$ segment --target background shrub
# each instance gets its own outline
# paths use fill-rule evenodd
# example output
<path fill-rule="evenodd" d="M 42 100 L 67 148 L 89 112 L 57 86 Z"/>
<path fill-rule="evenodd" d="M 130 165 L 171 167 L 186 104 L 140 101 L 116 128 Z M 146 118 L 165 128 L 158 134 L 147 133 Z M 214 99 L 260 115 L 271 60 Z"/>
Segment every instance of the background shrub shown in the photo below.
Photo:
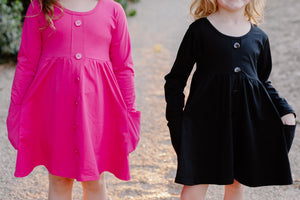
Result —
<path fill-rule="evenodd" d="M 22 12 L 23 8 L 22 3 L 18 0 L 15 1 L 10 3 L 9 4 L 7 0 L 0 0 L 0 53 L 1 57 L 6 56 L 17 55 L 20 44 L 21 36 L 22 22 L 21 24 L 22 16 Z"/>
<path fill-rule="evenodd" d="M 132 16 L 136 15 L 136 10 L 129 10 L 127 9 L 128 5 L 128 1 L 133 2 L 137 2 L 141 0 L 114 0 L 119 3 L 123 6 L 123 7 L 127 15 Z"/>

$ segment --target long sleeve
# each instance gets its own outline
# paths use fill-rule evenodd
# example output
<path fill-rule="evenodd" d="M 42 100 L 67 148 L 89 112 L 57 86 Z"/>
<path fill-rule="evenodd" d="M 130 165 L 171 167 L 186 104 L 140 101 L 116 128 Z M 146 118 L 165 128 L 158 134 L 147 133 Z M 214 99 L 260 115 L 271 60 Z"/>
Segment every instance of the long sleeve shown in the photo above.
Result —
<path fill-rule="evenodd" d="M 17 63 L 11 94 L 11 101 L 7 119 L 7 123 L 8 137 L 11 143 L 16 150 L 19 146 L 19 134 L 21 115 L 21 109 L 24 98 L 29 88 L 32 83 L 36 73 L 40 57 L 42 47 L 41 36 L 39 21 L 37 16 L 39 12 L 38 6 L 38 2 L 34 0 L 30 5 L 27 12 L 23 27 L 22 34 L 20 50 L 19 50 Z"/>
<path fill-rule="evenodd" d="M 25 95 L 35 76 L 40 57 L 42 46 L 41 38 L 41 34 L 38 15 L 39 12 L 38 3 L 33 6 L 34 2 L 30 4 L 30 5 L 27 11 L 23 27 L 21 40 L 21 44 L 18 55 L 17 60 L 17 64 L 13 83 L 11 95 L 11 104 L 21 105 Z"/>
<path fill-rule="evenodd" d="M 190 26 L 187 31 L 179 48 L 176 59 L 170 73 L 165 76 L 166 82 L 164 87 L 165 89 L 165 97 L 167 104 L 166 113 L 166 117 L 168 121 L 181 115 L 183 110 L 184 104 L 184 98 L 185 96 L 183 92 L 187 82 L 189 76 L 195 63 L 195 43 L 191 28 Z"/>
<path fill-rule="evenodd" d="M 264 45 L 258 64 L 258 74 L 259 78 L 264 85 L 267 91 L 278 111 L 281 117 L 282 116 L 283 116 L 290 113 L 295 113 L 294 111 L 284 98 L 280 97 L 278 92 L 277 91 L 272 85 L 270 80 L 268 80 L 272 69 L 272 61 L 270 47 L 269 40 L 267 39 Z"/>
<path fill-rule="evenodd" d="M 110 51 L 110 56 L 112 63 L 114 72 L 122 94 L 124 100 L 127 107 L 128 111 L 136 111 L 135 100 L 134 74 L 133 63 L 131 53 L 131 48 L 129 32 L 128 30 L 126 16 L 124 11 L 122 7 L 118 4 L 115 13 L 115 23 L 116 25 L 113 31 L 111 44 Z"/>

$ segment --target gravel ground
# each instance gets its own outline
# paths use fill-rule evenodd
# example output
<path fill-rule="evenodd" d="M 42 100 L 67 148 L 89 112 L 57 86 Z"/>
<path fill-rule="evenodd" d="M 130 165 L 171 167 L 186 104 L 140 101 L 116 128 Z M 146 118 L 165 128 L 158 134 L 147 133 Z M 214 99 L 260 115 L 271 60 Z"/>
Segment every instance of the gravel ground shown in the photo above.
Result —
<path fill-rule="evenodd" d="M 176 157 L 171 145 L 164 115 L 165 104 L 164 100 L 163 87 L 164 82 L 163 77 L 171 68 L 180 42 L 187 27 L 192 21 L 188 14 L 189 0 L 143 0 L 139 3 L 132 5 L 138 12 L 137 16 L 128 20 L 131 34 L 136 75 L 137 105 L 142 114 L 142 120 L 141 141 L 136 151 L 131 154 L 131 168 L 132 180 L 128 182 L 118 180 L 112 174 L 107 174 L 108 193 L 113 200 L 125 200 L 129 199 L 140 200 L 144 199 L 163 200 L 179 199 L 181 185 L 174 184 L 173 180 L 176 172 Z M 261 26 L 269 34 L 272 50 L 274 67 L 271 78 L 273 84 L 295 109 L 298 114 L 300 113 L 300 103 L 299 99 L 300 93 L 300 41 L 299 37 L 300 31 L 300 0 L 273 0 L 268 2 L 265 23 Z M 14 73 L 14 64 L 0 65 L 0 200 L 7 200 L 34 200 L 47 199 L 47 172 L 44 167 L 38 167 L 26 178 L 18 179 L 13 177 L 15 164 L 16 152 L 8 142 L 5 122 L 9 103 L 11 86 Z M 295 182 L 292 186 L 273 186 L 257 188 L 246 188 L 246 200 L 300 200 L 300 137 L 298 128 L 290 156 L 291 165 Z M 207 197 L 208 200 L 221 200 L 224 188 L 220 186 L 210 186 Z M 80 183 L 76 182 L 74 188 L 74 199 L 82 199 Z"/>

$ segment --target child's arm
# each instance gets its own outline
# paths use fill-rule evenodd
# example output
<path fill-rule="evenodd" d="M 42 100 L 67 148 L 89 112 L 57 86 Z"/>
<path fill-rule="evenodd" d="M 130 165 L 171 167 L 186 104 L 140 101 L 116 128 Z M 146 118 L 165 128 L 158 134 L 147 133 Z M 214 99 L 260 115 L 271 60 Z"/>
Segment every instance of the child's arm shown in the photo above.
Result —
<path fill-rule="evenodd" d="M 110 56 L 112 63 L 115 75 L 121 91 L 124 100 L 127 107 L 128 111 L 136 111 L 135 100 L 134 74 L 131 52 L 131 48 L 129 32 L 128 30 L 126 16 L 124 11 L 122 7 L 118 4 L 115 13 L 115 20 L 116 26 L 114 31 L 113 29 L 112 40 L 110 50 Z"/>
<path fill-rule="evenodd" d="M 260 80 L 261 80 L 265 87 L 268 93 L 276 107 L 281 117 L 282 117 L 288 114 L 292 113 L 295 115 L 294 111 L 284 98 L 280 97 L 276 89 L 271 85 L 271 81 L 268 80 L 269 77 L 272 69 L 272 63 L 270 47 L 269 40 L 267 39 L 265 43 L 264 48 L 260 57 L 260 59 L 258 65 L 258 75 Z"/>
<path fill-rule="evenodd" d="M 184 105 L 184 98 L 185 96 L 183 92 L 186 85 L 187 80 L 193 68 L 195 61 L 195 43 L 191 27 L 187 31 L 179 48 L 175 62 L 172 68 L 170 73 L 165 76 L 166 83 L 164 87 L 165 89 L 165 97 L 167 104 L 166 113 L 166 117 L 168 121 L 181 117 Z"/>
<path fill-rule="evenodd" d="M 191 72 L 195 62 L 195 53 L 196 49 L 194 48 L 195 44 L 192 31 L 190 26 L 186 33 L 180 46 L 177 55 L 175 62 L 172 68 L 170 73 L 165 76 L 166 83 L 165 84 L 165 97 L 167 104 L 166 113 L 166 117 L 168 121 L 168 127 L 169 127 L 172 144 L 176 152 L 179 153 L 180 151 L 180 134 L 182 126 L 181 125 L 182 115 L 184 104 L 184 98 L 185 96 L 183 92 L 186 85 L 187 80 Z"/>
<path fill-rule="evenodd" d="M 30 5 L 27 11 L 23 27 L 21 40 L 21 44 L 18 55 L 17 61 L 17 65 L 16 69 L 12 88 L 11 99 L 11 103 L 17 105 L 23 104 L 22 103 L 25 95 L 35 76 L 37 69 L 38 64 L 40 57 L 42 45 L 41 42 L 41 34 L 39 21 L 38 16 L 40 6 L 35 2 L 30 4 Z"/>

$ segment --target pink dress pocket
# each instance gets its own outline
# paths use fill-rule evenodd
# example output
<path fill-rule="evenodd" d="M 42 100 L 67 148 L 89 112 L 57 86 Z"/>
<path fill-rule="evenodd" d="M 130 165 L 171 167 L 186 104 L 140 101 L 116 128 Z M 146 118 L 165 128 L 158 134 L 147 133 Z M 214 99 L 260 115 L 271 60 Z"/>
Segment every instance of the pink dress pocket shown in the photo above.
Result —
<path fill-rule="evenodd" d="M 135 112 L 129 111 L 128 112 L 128 132 L 129 134 L 127 138 L 126 137 L 127 148 L 127 152 L 128 154 L 134 151 L 136 148 L 140 138 L 140 121 L 141 113 L 138 111 L 133 111 Z"/>
<path fill-rule="evenodd" d="M 7 124 L 8 136 L 9 140 L 14 148 L 17 149 L 18 149 L 19 145 L 20 122 L 21 118 L 21 105 L 17 105 L 12 103 L 10 106 L 7 119 Z"/>

